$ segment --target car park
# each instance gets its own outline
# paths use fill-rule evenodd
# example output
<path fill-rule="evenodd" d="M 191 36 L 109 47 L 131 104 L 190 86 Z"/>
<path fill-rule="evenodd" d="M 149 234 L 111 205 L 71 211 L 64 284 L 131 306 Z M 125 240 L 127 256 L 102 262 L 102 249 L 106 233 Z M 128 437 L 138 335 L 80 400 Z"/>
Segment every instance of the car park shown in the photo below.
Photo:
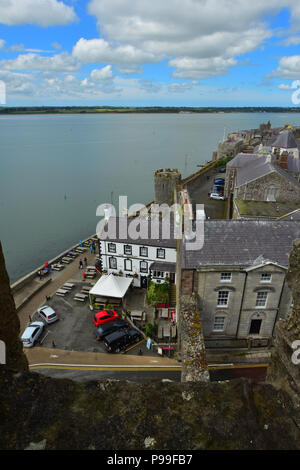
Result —
<path fill-rule="evenodd" d="M 43 331 L 45 326 L 43 322 L 32 322 L 25 330 L 21 337 L 21 341 L 22 341 L 24 347 L 33 347 L 36 342 L 41 335 Z"/>
<path fill-rule="evenodd" d="M 123 330 L 123 331 L 129 328 L 129 324 L 124 320 L 120 319 L 116 319 L 116 320 L 109 322 L 103 324 L 98 327 L 96 331 L 96 338 L 98 341 L 102 340 L 108 335 L 114 332 L 119 330 Z"/>
<path fill-rule="evenodd" d="M 112 310 L 105 310 L 95 313 L 95 314 L 93 318 L 93 321 L 96 327 L 103 324 L 114 320 L 118 318 L 119 318 L 119 316 L 117 312 Z"/>
<path fill-rule="evenodd" d="M 108 335 L 104 338 L 104 345 L 107 351 L 112 353 L 115 352 L 117 353 L 125 349 L 131 345 L 136 343 L 142 339 L 141 335 L 138 331 L 133 328 L 124 331 L 120 330 L 115 332 Z"/>
<path fill-rule="evenodd" d="M 224 196 L 221 194 L 217 192 L 212 192 L 211 194 L 210 192 L 210 197 L 211 199 L 220 200 L 224 200 Z"/>
<path fill-rule="evenodd" d="M 44 305 L 37 310 L 39 316 L 48 324 L 52 323 L 58 320 L 58 317 L 55 311 L 50 306 L 46 305 Z"/>

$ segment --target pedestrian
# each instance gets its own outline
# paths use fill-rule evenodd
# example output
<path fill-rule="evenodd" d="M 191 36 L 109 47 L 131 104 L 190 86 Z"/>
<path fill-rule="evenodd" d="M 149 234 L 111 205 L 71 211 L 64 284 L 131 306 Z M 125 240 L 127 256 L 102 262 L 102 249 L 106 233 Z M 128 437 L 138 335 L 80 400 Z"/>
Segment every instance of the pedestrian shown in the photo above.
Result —
<path fill-rule="evenodd" d="M 139 351 L 139 355 L 142 355 L 142 351 L 140 347 Z"/>
<path fill-rule="evenodd" d="M 84 259 L 85 266 L 89 265 L 88 264 L 88 261 L 86 257 Z"/>
<path fill-rule="evenodd" d="M 83 268 L 83 264 L 81 259 L 79 262 L 79 269 L 82 269 Z"/>
<path fill-rule="evenodd" d="M 42 278 L 41 271 L 39 269 L 38 274 L 41 281 Z"/>
<path fill-rule="evenodd" d="M 94 243 L 93 248 L 94 255 L 96 252 L 96 247 Z"/>
<path fill-rule="evenodd" d="M 55 342 L 54 341 L 53 339 L 52 342 L 52 347 L 55 348 L 56 346 Z"/>
<path fill-rule="evenodd" d="M 32 322 L 32 319 L 30 315 L 29 316 L 29 321 Z"/>
<path fill-rule="evenodd" d="M 90 249 L 91 254 L 92 254 L 93 248 L 91 244 Z"/>
<path fill-rule="evenodd" d="M 86 278 L 86 273 L 84 272 L 82 274 L 84 282 Z"/>

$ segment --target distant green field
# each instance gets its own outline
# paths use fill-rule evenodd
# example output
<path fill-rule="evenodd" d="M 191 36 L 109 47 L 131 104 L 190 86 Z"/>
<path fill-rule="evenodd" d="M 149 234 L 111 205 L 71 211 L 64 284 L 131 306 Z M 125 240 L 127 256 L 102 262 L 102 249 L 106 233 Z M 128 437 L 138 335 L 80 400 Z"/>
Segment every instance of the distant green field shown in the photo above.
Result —
<path fill-rule="evenodd" d="M 224 108 L 204 107 L 161 107 L 157 106 L 151 107 L 130 107 L 96 106 L 92 107 L 68 106 L 45 106 L 43 107 L 0 107 L 0 114 L 72 114 L 76 113 L 80 114 L 101 113 L 189 113 L 187 114 L 196 113 L 256 113 L 260 112 L 281 113 L 300 113 L 300 107 L 228 107 Z"/>

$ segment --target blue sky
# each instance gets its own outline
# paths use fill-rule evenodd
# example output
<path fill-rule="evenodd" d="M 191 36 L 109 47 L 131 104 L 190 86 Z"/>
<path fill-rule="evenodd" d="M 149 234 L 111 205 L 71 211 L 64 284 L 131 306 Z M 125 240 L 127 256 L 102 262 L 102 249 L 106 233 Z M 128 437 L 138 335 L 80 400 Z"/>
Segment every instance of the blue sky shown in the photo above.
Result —
<path fill-rule="evenodd" d="M 6 89 L 6 105 L 11 106 L 49 105 L 178 106 L 294 106 L 300 104 L 292 98 L 300 87 L 300 3 L 295 0 L 267 0 L 253 3 L 246 0 L 134 0 L 0 0 L 0 78 Z"/>

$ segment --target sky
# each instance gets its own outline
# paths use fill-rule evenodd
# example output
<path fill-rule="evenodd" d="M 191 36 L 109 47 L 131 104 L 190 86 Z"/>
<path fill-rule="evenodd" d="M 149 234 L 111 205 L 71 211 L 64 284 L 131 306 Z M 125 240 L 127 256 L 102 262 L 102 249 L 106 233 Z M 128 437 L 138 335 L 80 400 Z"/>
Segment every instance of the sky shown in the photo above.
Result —
<path fill-rule="evenodd" d="M 82 106 L 284 106 L 291 107 L 300 106 L 300 2 L 296 0 L 268 0 L 251 2 L 246 0 L 22 0 L 0 0 L 0 105 L 15 106 Z"/>

